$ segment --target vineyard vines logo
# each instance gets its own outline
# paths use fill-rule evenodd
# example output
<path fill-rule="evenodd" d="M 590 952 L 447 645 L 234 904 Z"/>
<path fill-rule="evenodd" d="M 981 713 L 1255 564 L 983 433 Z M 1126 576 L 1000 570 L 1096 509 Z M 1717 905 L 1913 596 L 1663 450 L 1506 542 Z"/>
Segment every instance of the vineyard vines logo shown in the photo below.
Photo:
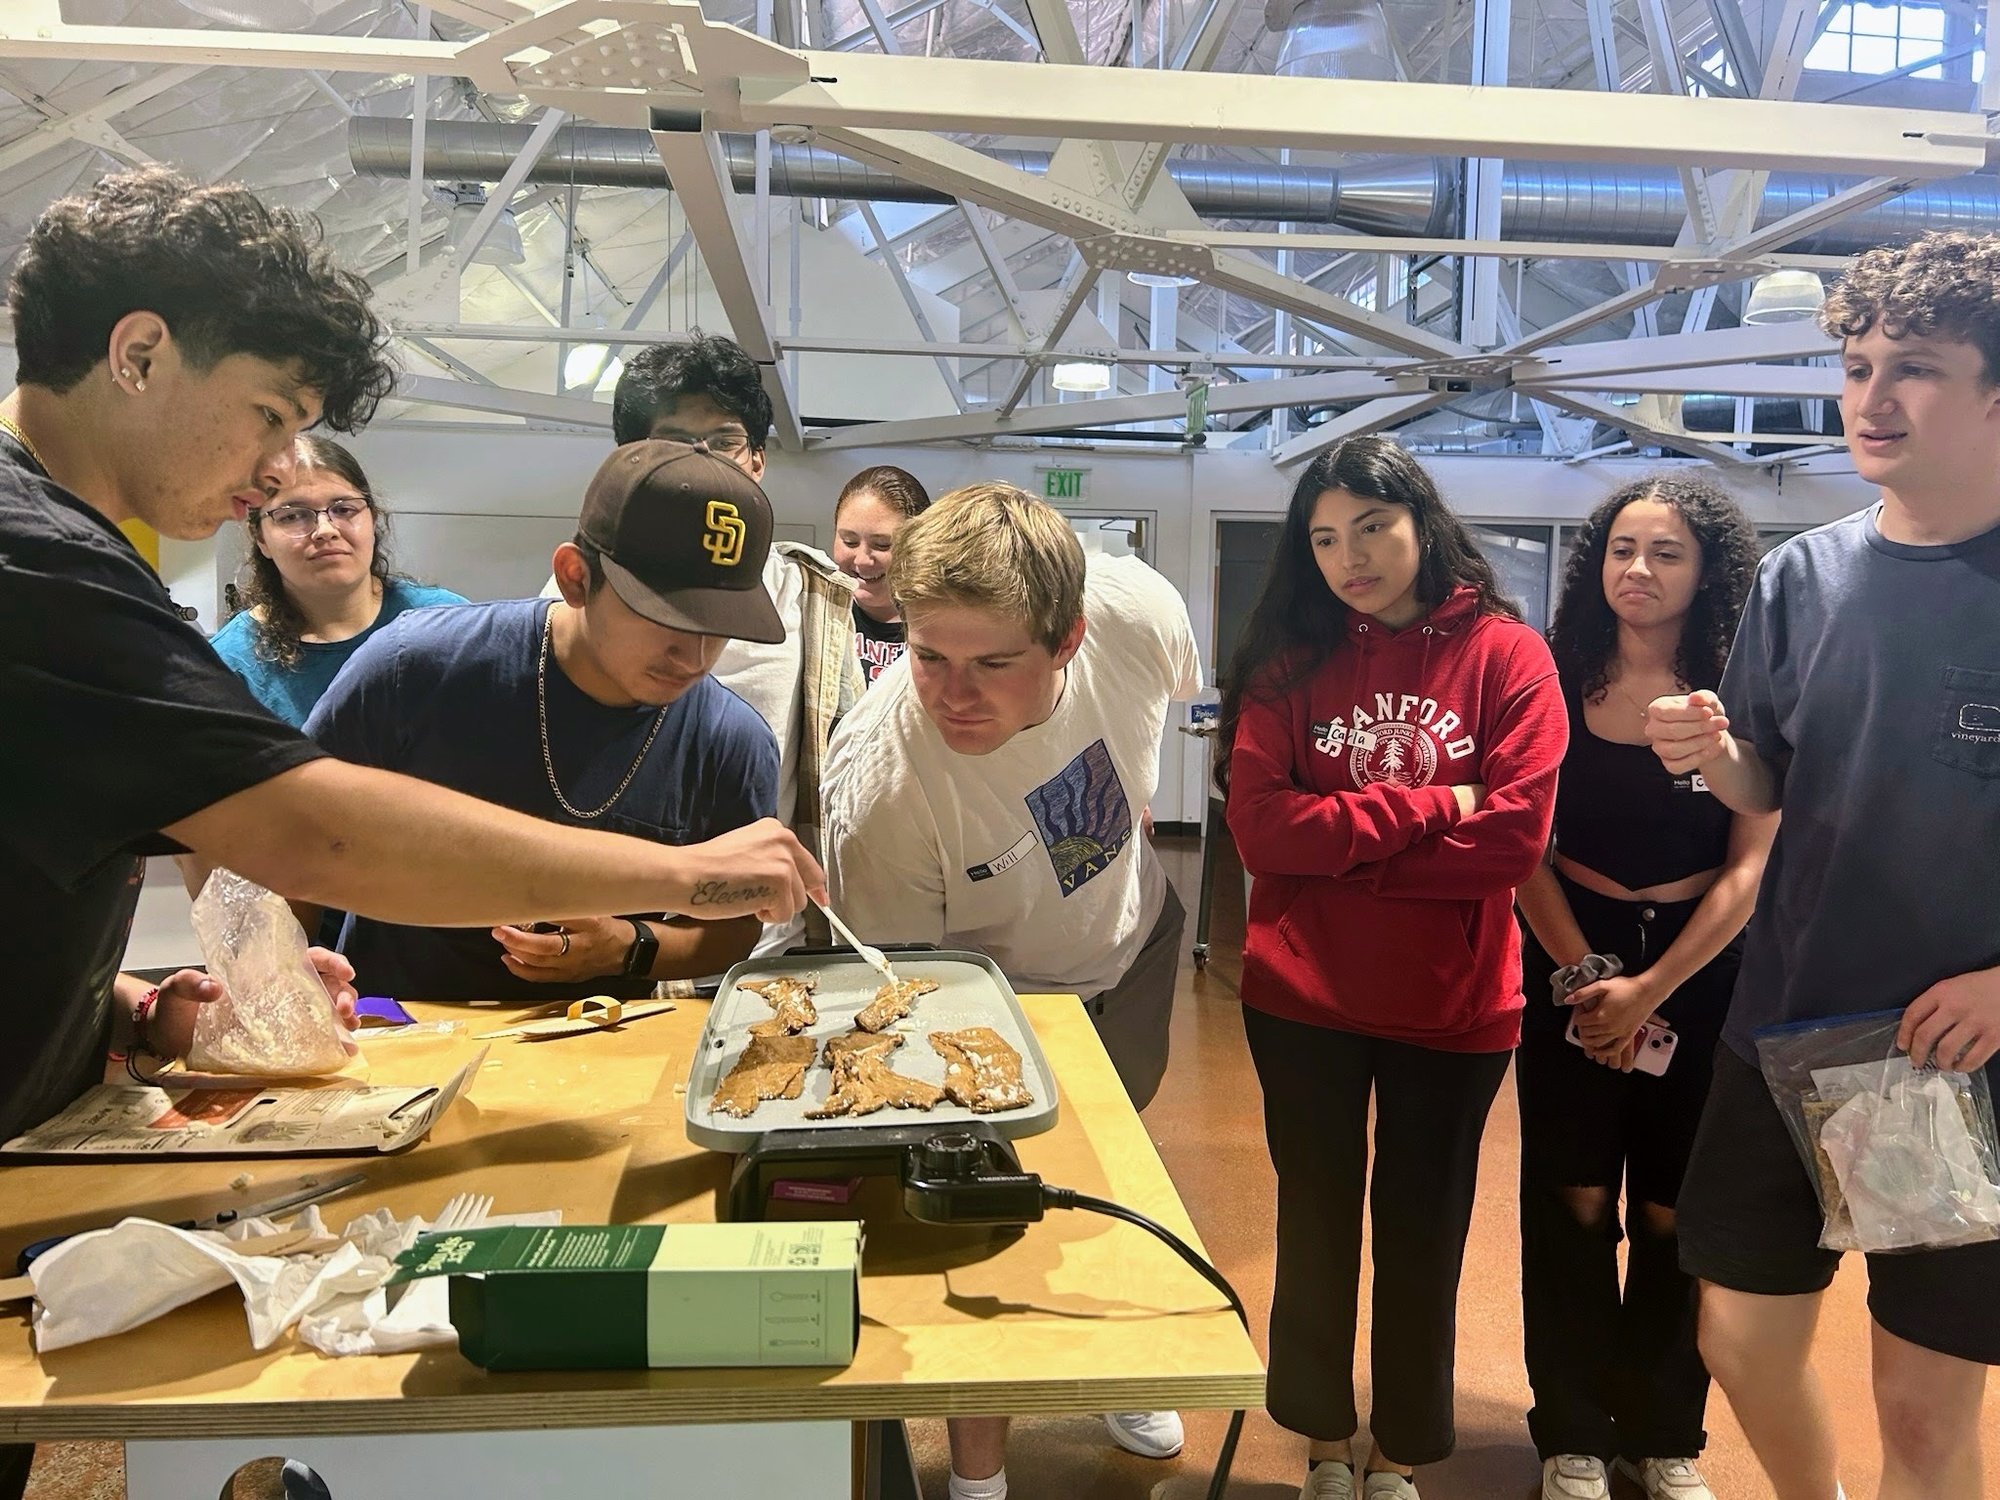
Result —
<path fill-rule="evenodd" d="M 747 532 L 747 528 L 735 504 L 724 500 L 711 500 L 707 505 L 703 546 L 718 567 L 735 567 L 742 558 Z"/>
<path fill-rule="evenodd" d="M 1950 737 L 1956 741 L 1979 744 L 1989 744 L 2000 742 L 2000 705 L 1967 702 L 1960 707 L 1955 728 Z"/>
<path fill-rule="evenodd" d="M 1441 707 L 1434 698 L 1413 694 L 1377 693 L 1371 711 L 1357 703 L 1348 719 L 1337 718 L 1314 725 L 1315 748 L 1329 755 L 1347 754 L 1350 778 L 1357 787 L 1382 782 L 1414 787 L 1428 786 L 1435 775 L 1440 749 L 1449 760 L 1458 761 L 1476 752 L 1474 737 L 1458 733 L 1465 727 L 1461 714 Z"/>

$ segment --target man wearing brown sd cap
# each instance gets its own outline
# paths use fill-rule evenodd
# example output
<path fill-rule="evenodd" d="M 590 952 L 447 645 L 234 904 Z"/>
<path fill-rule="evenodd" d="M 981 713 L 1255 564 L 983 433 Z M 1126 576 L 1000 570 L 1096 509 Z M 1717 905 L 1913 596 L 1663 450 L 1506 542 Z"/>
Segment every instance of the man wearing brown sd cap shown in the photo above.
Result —
<path fill-rule="evenodd" d="M 772 734 L 753 709 L 707 676 L 727 640 L 781 640 L 783 627 L 760 578 L 774 529 L 770 505 L 757 483 L 736 466 L 685 443 L 651 439 L 616 449 L 587 488 L 575 540 L 557 547 L 552 562 L 561 598 L 460 606 L 398 620 L 364 645 L 337 677 L 305 726 L 308 735 L 342 758 L 422 777 L 552 821 L 604 828 L 675 845 L 701 841 L 772 815 L 777 800 L 778 756 Z M 420 928 L 356 919 L 344 949 L 367 987 L 406 998 L 567 999 L 601 992 L 627 998 L 650 994 L 654 980 L 717 972 L 748 953 L 760 929 L 753 918 L 712 921 L 643 913 L 565 917 L 550 931 Z"/>

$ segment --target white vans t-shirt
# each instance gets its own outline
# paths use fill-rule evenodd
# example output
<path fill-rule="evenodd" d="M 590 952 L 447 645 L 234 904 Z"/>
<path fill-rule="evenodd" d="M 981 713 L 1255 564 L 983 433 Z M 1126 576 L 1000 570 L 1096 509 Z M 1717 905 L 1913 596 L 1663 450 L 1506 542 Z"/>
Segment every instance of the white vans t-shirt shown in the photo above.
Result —
<path fill-rule="evenodd" d="M 1173 586 L 1137 558 L 1091 557 L 1085 587 L 1086 633 L 1052 717 L 984 756 L 963 755 L 949 749 L 919 704 L 908 655 L 887 669 L 834 733 L 824 785 L 827 861 L 836 911 L 867 942 L 926 942 L 987 952 L 1017 987 L 1071 990 L 1088 999 L 1119 982 L 1134 961 L 1162 908 L 1166 879 L 1145 841 L 1140 820 L 1156 789 L 1168 704 L 1200 690 L 1200 665 L 1185 604 Z"/>

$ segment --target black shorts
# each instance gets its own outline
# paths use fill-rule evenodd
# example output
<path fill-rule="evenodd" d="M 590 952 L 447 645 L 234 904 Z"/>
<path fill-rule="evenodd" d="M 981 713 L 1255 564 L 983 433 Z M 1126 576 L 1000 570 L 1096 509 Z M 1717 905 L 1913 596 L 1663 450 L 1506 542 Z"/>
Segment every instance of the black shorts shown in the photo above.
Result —
<path fill-rule="evenodd" d="M 1823 1220 L 1813 1183 L 1760 1071 L 1724 1044 L 1716 1049 L 1710 1091 L 1676 1209 L 1681 1266 L 1689 1274 L 1730 1289 L 1766 1296 L 1819 1293 L 1832 1281 L 1841 1253 L 1819 1247 Z M 1867 1255 L 1870 1314 L 1887 1332 L 1921 1347 L 1980 1364 L 2000 1365 L 2000 1240 L 1934 1250 Z"/>

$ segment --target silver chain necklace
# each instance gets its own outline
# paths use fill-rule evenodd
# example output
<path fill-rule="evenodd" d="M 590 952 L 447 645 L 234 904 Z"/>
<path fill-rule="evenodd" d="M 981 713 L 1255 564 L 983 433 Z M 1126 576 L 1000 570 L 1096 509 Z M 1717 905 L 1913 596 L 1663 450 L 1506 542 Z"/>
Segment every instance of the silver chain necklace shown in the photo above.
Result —
<path fill-rule="evenodd" d="M 610 798 L 593 811 L 580 810 L 568 800 L 559 784 L 553 763 L 548 726 L 546 672 L 553 631 L 553 618 L 551 613 L 542 637 L 537 668 L 537 703 L 541 750 L 549 787 L 562 808 L 573 817 L 583 821 L 593 820 L 607 813 L 619 800 L 630 785 L 647 756 L 662 725 L 669 705 L 663 705 L 656 714 L 651 728 L 637 756 Z"/>

